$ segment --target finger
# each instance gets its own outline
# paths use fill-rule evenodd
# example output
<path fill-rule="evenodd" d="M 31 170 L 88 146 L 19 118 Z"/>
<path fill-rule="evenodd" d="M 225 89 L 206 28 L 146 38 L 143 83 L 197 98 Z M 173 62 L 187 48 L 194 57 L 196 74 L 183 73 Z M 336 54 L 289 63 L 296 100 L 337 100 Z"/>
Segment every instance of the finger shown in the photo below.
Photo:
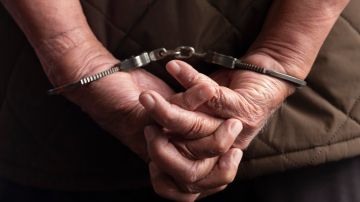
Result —
<path fill-rule="evenodd" d="M 168 63 L 167 62 L 166 68 L 169 73 L 184 87 L 187 89 L 198 84 L 206 84 L 212 86 L 218 86 L 218 84 L 206 75 L 200 73 L 196 70 L 190 65 L 182 61 L 178 60 L 173 60 Z"/>
<path fill-rule="evenodd" d="M 198 194 L 186 193 L 181 191 L 167 174 L 163 172 L 157 167 L 155 163 L 151 162 L 149 165 L 149 169 L 151 181 L 153 187 L 155 192 L 159 195 L 163 197 L 171 200 L 182 201 L 195 201 L 195 199 L 200 195 Z"/>
<path fill-rule="evenodd" d="M 218 158 L 210 158 L 202 160 L 194 161 L 188 159 L 181 154 L 177 149 L 169 140 L 159 127 L 155 126 L 147 126 L 145 129 L 145 135 L 147 143 L 149 156 L 154 163 L 162 170 L 176 180 L 180 182 L 189 183 L 193 183 L 203 178 L 209 174 L 216 163 Z"/>
<path fill-rule="evenodd" d="M 169 101 L 170 103 L 175 104 L 184 109 L 193 111 L 194 110 L 208 101 L 214 96 L 216 92 L 214 87 L 206 84 L 197 84 L 184 92 L 180 93 L 177 94 L 171 97 Z"/>
<path fill-rule="evenodd" d="M 251 95 L 258 92 L 241 92 L 248 97 L 242 96 L 237 92 L 228 88 L 222 86 L 218 86 L 216 82 L 207 76 L 200 73 L 187 63 L 177 60 L 173 60 L 168 63 L 166 67 L 168 72 L 180 83 L 186 88 L 189 88 L 196 85 L 201 84 L 206 84 L 215 88 L 216 94 L 207 103 L 208 109 L 205 109 L 205 111 L 223 118 L 229 118 L 233 117 L 237 118 L 241 118 L 240 115 L 245 117 L 241 120 L 247 123 L 251 123 L 258 124 L 253 121 L 254 117 L 254 114 L 258 114 L 257 109 L 255 111 L 251 111 L 250 106 L 255 103 L 259 106 L 262 106 L 262 103 L 256 103 L 260 101 L 255 99 L 251 99 Z"/>
<path fill-rule="evenodd" d="M 234 143 L 235 139 L 237 138 L 240 133 L 242 129 L 242 124 L 239 120 L 235 119 L 228 119 L 220 125 L 220 126 L 213 134 L 206 137 L 195 140 L 190 140 L 192 141 L 187 140 L 183 141 L 184 140 L 173 140 L 172 142 L 188 156 L 192 159 L 201 159 L 213 157 L 221 155 L 227 152 Z"/>
<path fill-rule="evenodd" d="M 216 92 L 215 96 L 206 103 L 206 105 L 202 105 L 202 108 L 197 109 L 205 113 L 211 114 L 225 119 L 232 117 L 240 120 L 243 124 L 244 128 L 241 133 L 238 137 L 235 143 L 236 147 L 243 149 L 247 148 L 250 143 L 253 139 L 263 127 L 270 113 L 267 109 L 267 104 L 262 102 L 261 100 L 254 99 L 253 94 L 258 92 L 251 92 L 243 91 L 242 94 L 227 88 L 220 86 Z"/>
<path fill-rule="evenodd" d="M 238 148 L 242 150 L 244 150 L 249 146 L 252 141 L 261 130 L 263 128 L 263 124 L 255 127 L 248 127 L 245 129 L 244 127 L 243 131 L 237 138 L 232 146 Z"/>
<path fill-rule="evenodd" d="M 171 104 L 167 101 L 160 95 L 153 91 L 149 91 L 141 94 L 139 98 L 140 102 L 144 107 L 149 114 L 157 123 L 166 128 L 170 130 L 176 134 L 181 134 L 181 137 L 187 139 L 194 139 L 202 137 L 207 136 L 216 130 L 217 127 L 221 124 L 222 120 L 215 118 L 204 113 L 185 110 L 176 105 Z"/>
<path fill-rule="evenodd" d="M 201 84 L 206 85 L 210 87 L 215 88 L 215 95 L 207 103 L 208 109 L 205 111 L 227 119 L 228 118 L 235 117 L 237 118 L 241 116 L 247 115 L 249 116 L 243 119 L 248 121 L 248 117 L 251 123 L 252 112 L 248 112 L 249 104 L 248 100 L 246 99 L 237 92 L 228 88 L 219 85 L 209 77 L 198 72 L 193 67 L 186 63 L 178 60 L 174 60 L 169 62 L 166 67 L 169 73 L 180 83 L 186 88 Z M 186 106 L 182 106 L 180 102 L 180 106 L 186 108 Z M 256 100 L 253 101 L 256 102 Z"/>
<path fill-rule="evenodd" d="M 214 189 L 221 187 L 230 183 L 233 181 L 236 175 L 237 171 L 242 155 L 242 151 L 239 149 L 233 148 L 221 157 L 218 162 L 214 167 L 210 174 L 204 178 L 194 183 L 178 183 L 181 188 L 184 192 L 193 193 L 202 193 Z"/>
<path fill-rule="evenodd" d="M 239 93 L 226 87 L 221 86 L 216 89 L 215 95 L 207 102 L 205 106 L 209 109 L 208 110 L 220 117 L 225 118 L 229 118 L 233 117 L 236 118 L 240 118 L 248 113 L 245 113 L 248 106 L 248 102 L 241 96 L 240 97 Z"/>
<path fill-rule="evenodd" d="M 232 148 L 232 149 L 222 156 L 220 158 L 218 162 L 211 173 L 203 179 L 197 182 L 192 186 L 197 187 L 198 190 L 207 190 L 212 189 L 226 185 L 232 182 L 234 179 L 237 173 L 238 167 L 242 157 L 242 152 L 241 150 L 236 148 Z"/>

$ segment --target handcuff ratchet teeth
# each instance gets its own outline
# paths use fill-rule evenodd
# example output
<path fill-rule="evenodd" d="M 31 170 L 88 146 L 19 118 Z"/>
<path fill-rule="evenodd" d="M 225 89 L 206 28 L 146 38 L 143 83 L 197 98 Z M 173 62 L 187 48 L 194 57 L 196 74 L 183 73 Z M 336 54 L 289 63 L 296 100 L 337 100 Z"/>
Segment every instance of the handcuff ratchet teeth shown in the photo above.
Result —
<path fill-rule="evenodd" d="M 231 56 L 225 55 L 215 52 L 204 52 L 202 53 L 196 52 L 194 48 L 190 46 L 180 46 L 172 50 L 168 50 L 164 48 L 155 49 L 149 52 L 144 52 L 139 55 L 128 58 L 110 68 L 106 70 L 93 75 L 87 76 L 83 78 L 78 81 L 60 86 L 49 90 L 47 94 L 60 94 L 66 91 L 72 90 L 89 84 L 102 78 L 120 71 L 127 71 L 143 67 L 149 64 L 166 58 L 171 57 L 178 59 L 187 59 L 193 57 L 197 57 L 201 58 L 206 62 L 218 65 L 225 68 L 251 71 L 267 75 L 290 83 L 298 87 L 306 86 L 306 81 L 300 79 L 283 73 L 266 68 L 251 64 L 245 63 L 238 59 Z"/>

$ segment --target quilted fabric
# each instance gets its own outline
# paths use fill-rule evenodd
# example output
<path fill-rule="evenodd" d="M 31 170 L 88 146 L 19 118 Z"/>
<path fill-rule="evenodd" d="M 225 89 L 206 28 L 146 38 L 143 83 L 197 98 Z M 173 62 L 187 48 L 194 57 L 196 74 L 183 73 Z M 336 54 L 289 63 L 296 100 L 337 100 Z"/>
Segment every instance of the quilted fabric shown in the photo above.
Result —
<path fill-rule="evenodd" d="M 69 190 L 110 189 L 149 186 L 146 165 L 124 146 L 101 129 L 85 114 L 77 107 L 61 97 L 48 97 L 45 91 L 51 87 L 43 72 L 34 52 L 21 33 L 5 12 L 1 11 L 0 25 L 9 28 L 0 32 L 2 44 L 12 44 L 0 47 L 0 53 L 7 55 L 3 62 L 5 68 L 0 68 L 0 102 L 2 106 L 0 113 L 0 175 L 18 182 L 50 188 Z M 360 7 L 360 0 L 353 0 L 341 16 L 325 43 L 307 80 L 310 86 L 299 90 L 286 101 L 246 151 L 238 174 L 238 178 L 248 178 L 293 168 L 318 164 L 350 157 L 360 154 L 360 123 L 360 84 L 359 80 L 360 76 L 360 17 L 356 9 Z M 239 57 L 244 54 L 260 30 L 271 2 L 264 0 L 231 0 L 227 1 L 205 0 L 133 0 L 116 1 L 112 0 L 82 0 L 83 8 L 89 23 L 98 38 L 119 60 L 158 47 L 172 48 L 182 45 L 190 45 L 199 50 L 213 50 Z M 162 78 L 175 88 L 180 89 L 178 84 L 164 70 L 165 61 L 148 66 L 147 70 Z M 214 71 L 217 67 L 206 65 L 198 61 L 188 61 L 205 74 Z"/>
<path fill-rule="evenodd" d="M 286 102 L 274 116 L 263 132 L 257 137 L 245 153 L 245 158 L 240 169 L 239 177 L 252 177 L 266 173 L 322 163 L 356 155 L 360 152 L 360 148 L 348 145 L 356 145 L 360 133 L 359 118 L 359 85 L 360 71 L 354 71 L 360 64 L 359 17 L 355 10 L 360 6 L 359 1 L 353 1 L 341 16 L 324 45 L 308 78 L 308 87 L 299 90 L 292 96 Z M 211 49 L 237 55 L 242 55 L 256 35 L 264 17 L 264 13 L 269 5 L 264 1 L 234 1 L 230 2 L 208 1 L 188 1 L 182 4 L 191 3 L 190 9 L 182 13 L 177 9 L 172 8 L 173 3 L 164 1 L 153 1 L 145 6 L 143 10 L 139 9 L 137 24 L 123 25 L 122 19 L 127 18 L 129 12 L 119 11 L 123 16 L 116 18 L 104 12 L 106 22 L 113 25 L 109 33 L 102 35 L 109 48 L 118 43 L 108 35 L 116 30 L 125 33 L 124 45 L 128 40 L 142 46 L 138 52 L 164 46 L 170 48 L 185 44 L 206 50 Z M 120 56 L 127 57 L 128 48 L 120 43 L 115 49 Z M 102 3 L 95 1 L 86 1 L 87 6 L 99 11 Z M 199 8 L 207 10 L 207 15 L 202 18 L 193 18 Z M 165 19 L 157 12 L 162 9 L 169 18 Z M 169 42 L 167 38 L 171 36 L 174 40 Z M 136 8 L 142 7 L 138 5 L 132 5 Z M 146 25 L 155 25 L 150 28 Z M 211 34 L 215 31 L 220 34 Z M 162 75 L 164 79 L 169 79 Z"/>
<path fill-rule="evenodd" d="M 322 48 L 308 78 L 308 87 L 300 90 L 288 99 L 286 103 L 280 109 L 266 128 L 253 143 L 246 154 L 247 161 L 243 163 L 241 173 L 247 177 L 298 167 L 315 165 L 358 155 L 360 151 L 359 143 L 360 127 L 360 101 L 359 79 L 360 75 L 360 37 L 359 32 L 360 24 L 359 15 L 356 10 L 360 5 L 360 1 L 352 1 L 338 20 Z"/>

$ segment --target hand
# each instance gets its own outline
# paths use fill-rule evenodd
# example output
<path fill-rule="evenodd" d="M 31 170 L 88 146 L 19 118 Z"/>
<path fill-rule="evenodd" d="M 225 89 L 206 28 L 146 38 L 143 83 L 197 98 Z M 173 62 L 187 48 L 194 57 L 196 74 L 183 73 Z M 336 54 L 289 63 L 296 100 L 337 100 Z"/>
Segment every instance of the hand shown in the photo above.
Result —
<path fill-rule="evenodd" d="M 151 116 L 155 120 L 162 126 L 160 127 L 154 126 L 146 128 L 145 133 L 147 139 L 149 155 L 151 159 L 150 168 L 150 173 L 155 191 L 163 197 L 174 199 L 188 200 L 192 201 L 196 198 L 217 192 L 225 188 L 235 177 L 242 153 L 241 150 L 230 148 L 237 136 L 242 131 L 242 125 L 240 121 L 235 119 L 224 120 L 210 116 L 201 112 L 193 111 L 211 99 L 215 93 L 214 88 L 209 88 L 207 84 L 194 82 L 194 85 L 188 87 L 187 91 L 183 92 L 171 97 L 170 100 L 177 100 L 184 108 L 171 104 L 156 92 L 150 91 L 144 92 L 140 97 L 140 101 Z"/>
<path fill-rule="evenodd" d="M 95 120 L 102 127 L 143 158 L 147 160 L 147 153 L 143 131 L 145 126 L 151 123 L 150 119 L 139 102 L 139 96 L 142 91 L 149 90 L 153 90 L 160 93 L 163 97 L 168 97 L 174 93 L 166 83 L 144 70 L 140 69 L 132 71 L 116 73 L 93 83 L 86 87 L 72 91 L 66 92 L 64 95 L 73 102 L 77 104 Z M 37 51 L 43 65 L 44 69 L 52 83 L 57 86 L 66 83 L 76 81 L 85 76 L 100 72 L 120 62 L 115 58 L 96 40 L 71 41 L 70 45 L 58 44 L 63 38 L 71 38 L 67 36 L 58 36 L 59 38 L 49 41 Z M 59 51 L 58 47 L 72 47 L 64 51 L 64 48 Z"/>
<path fill-rule="evenodd" d="M 263 76 L 251 72 L 233 71 L 221 71 L 211 76 L 218 82 L 229 87 L 220 86 L 210 78 L 199 73 L 189 65 L 180 61 L 168 63 L 167 69 L 188 91 L 171 97 L 170 101 L 177 105 L 172 105 L 155 92 L 146 92 L 141 95 L 140 100 L 146 109 L 162 128 L 153 126 L 146 129 L 145 134 L 147 139 L 149 154 L 151 159 L 150 168 L 150 174 L 155 191 L 165 197 L 173 199 L 190 201 L 222 190 L 234 179 L 241 157 L 230 159 L 229 153 L 242 151 L 230 147 L 234 142 L 234 138 L 238 138 L 234 145 L 240 148 L 246 148 L 250 141 L 262 127 L 265 120 L 286 96 L 290 93 L 292 88 L 283 83 L 271 78 L 264 78 L 262 82 L 256 77 Z M 236 136 L 241 130 L 231 133 L 229 122 L 236 123 L 238 118 L 247 123 L 248 131 L 242 131 L 240 136 Z M 273 89 L 274 96 L 265 93 L 268 89 Z M 202 93 L 208 96 L 202 96 L 212 99 L 198 99 Z M 229 166 L 225 169 L 221 169 L 221 164 Z M 206 113 L 204 114 L 198 111 L 186 111 L 189 110 L 199 110 Z M 229 119 L 221 122 L 220 117 Z M 219 118 L 210 116 L 210 114 Z"/>
<path fill-rule="evenodd" d="M 241 122 L 235 119 L 223 120 L 215 118 L 199 112 L 189 111 L 181 108 L 176 105 L 172 105 L 161 96 L 155 92 L 148 92 L 142 94 L 140 98 L 141 102 L 154 119 L 163 125 L 162 127 L 154 126 L 148 126 L 145 130 L 149 155 L 151 160 L 150 169 L 151 181 L 156 192 L 163 197 L 184 201 L 192 201 L 199 197 L 217 192 L 225 188 L 228 184 L 232 182 L 236 174 L 241 157 L 241 150 L 230 148 L 242 128 Z M 212 97 L 206 95 L 212 95 L 211 91 L 205 92 L 200 89 L 205 87 L 196 85 L 180 95 L 181 100 L 186 100 L 187 107 L 195 108 L 211 98 Z M 194 96 L 199 94 L 204 96 Z"/>
<path fill-rule="evenodd" d="M 175 144 L 170 141 L 168 135 L 159 126 L 149 126 L 145 128 L 145 133 L 148 145 L 149 154 L 152 160 L 149 165 L 149 170 L 153 187 L 158 194 L 166 198 L 178 201 L 193 201 L 197 199 L 220 191 L 226 188 L 226 186 L 234 180 L 242 155 L 242 151 L 239 149 L 233 148 L 227 151 L 225 154 L 218 157 L 208 158 L 200 160 L 192 160 L 185 157 L 181 154 Z"/>
<path fill-rule="evenodd" d="M 180 61 L 170 62 L 167 68 L 170 74 L 174 77 L 185 87 L 196 85 L 205 85 L 209 88 L 214 88 L 215 94 L 208 102 L 200 106 L 198 110 L 207 114 L 224 119 L 228 119 L 232 118 L 240 120 L 243 124 L 244 128 L 236 140 L 234 146 L 244 150 L 264 125 L 267 120 L 289 94 L 293 93 L 293 87 L 282 81 L 256 73 L 248 71 L 230 70 L 224 69 L 215 73 L 209 77 L 199 73 L 189 65 Z M 283 71 L 282 67 L 273 59 L 255 55 L 244 59 L 248 62 L 259 65 L 269 67 L 273 67 L 278 69 L 278 71 Z M 186 107 L 180 99 L 174 98 L 170 101 L 181 107 Z"/>

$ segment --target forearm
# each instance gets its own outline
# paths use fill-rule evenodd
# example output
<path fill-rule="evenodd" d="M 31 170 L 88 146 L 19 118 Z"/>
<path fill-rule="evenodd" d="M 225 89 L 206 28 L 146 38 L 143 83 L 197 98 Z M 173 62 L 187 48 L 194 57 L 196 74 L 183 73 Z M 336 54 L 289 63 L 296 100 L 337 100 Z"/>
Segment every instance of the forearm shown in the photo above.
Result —
<path fill-rule="evenodd" d="M 307 76 L 316 57 L 323 43 L 332 27 L 349 0 L 316 0 L 312 1 L 304 0 L 295 1 L 281 0 L 275 0 L 271 8 L 264 26 L 259 36 L 250 49 L 248 55 L 261 55 L 271 58 L 280 63 L 286 73 L 303 79 Z"/>
<path fill-rule="evenodd" d="M 95 37 L 88 25 L 80 4 L 79 0 L 2 0 L 2 2 L 10 12 L 34 48 L 45 72 L 51 82 L 56 86 L 76 81 L 85 76 L 92 75 L 111 67 L 119 62 Z M 148 124 L 149 118 L 141 111 L 142 109 L 138 101 L 138 97 L 141 90 L 138 83 L 142 82 L 152 87 L 161 82 L 153 76 L 151 78 L 138 70 L 134 77 L 132 72 L 119 72 L 115 75 L 108 76 L 85 87 L 66 92 L 62 94 L 68 99 L 79 106 L 87 113 L 102 127 L 142 157 L 146 159 L 146 152 L 145 141 L 143 135 L 143 127 Z M 164 85 L 160 89 L 171 91 Z"/>
<path fill-rule="evenodd" d="M 315 0 L 311 1 L 305 0 L 292 1 L 286 0 L 274 0 L 264 25 L 258 37 L 249 50 L 245 57 L 241 58 L 246 62 L 285 73 L 292 76 L 303 79 L 308 75 L 319 51 L 329 32 L 344 8 L 348 2 L 347 0 Z M 239 94 L 239 107 L 232 107 L 238 110 L 237 116 L 244 124 L 244 131 L 240 138 L 239 144 L 240 148 L 247 146 L 252 139 L 258 132 L 270 116 L 295 89 L 293 85 L 278 79 L 248 71 L 236 71 L 224 77 L 232 77 L 229 88 L 235 91 Z M 212 78 L 216 78 L 215 74 Z"/>
<path fill-rule="evenodd" d="M 106 68 L 118 62 L 96 39 L 88 25 L 80 4 L 79 0 L 66 0 L 62 1 L 48 0 L 3 0 L 2 2 L 19 25 L 34 48 L 46 74 L 54 85 L 59 85 L 77 80 L 85 75 L 100 71 L 101 68 Z M 87 111 L 87 107 L 93 109 L 93 103 L 99 96 L 96 92 L 101 90 L 85 89 L 87 90 L 80 90 L 75 93 L 69 93 L 63 94 L 69 99 Z M 105 88 L 107 79 L 97 82 L 97 88 Z M 104 111 L 104 107 L 98 103 L 97 107 Z M 112 107 L 112 105 L 103 104 L 106 106 Z M 91 112 L 92 115 L 98 112 Z"/>
<path fill-rule="evenodd" d="M 108 66 L 117 62 L 101 45 L 92 32 L 86 20 L 79 0 L 54 1 L 42 0 L 2 0 L 2 2 L 13 17 L 19 26 L 23 31 L 35 50 L 46 74 L 54 85 L 58 85 L 76 80 L 85 75 L 99 70 L 94 68 L 106 68 L 95 64 L 93 58 L 97 58 L 101 54 L 107 56 Z M 102 60 L 101 63 L 107 63 Z"/>
<path fill-rule="evenodd" d="M 43 42 L 64 33 L 70 32 L 77 29 L 82 29 L 84 33 L 88 36 L 90 30 L 88 26 L 81 7 L 79 0 L 54 1 L 42 0 L 3 0 L 1 1 L 16 21 L 31 43 L 36 47 Z"/>

